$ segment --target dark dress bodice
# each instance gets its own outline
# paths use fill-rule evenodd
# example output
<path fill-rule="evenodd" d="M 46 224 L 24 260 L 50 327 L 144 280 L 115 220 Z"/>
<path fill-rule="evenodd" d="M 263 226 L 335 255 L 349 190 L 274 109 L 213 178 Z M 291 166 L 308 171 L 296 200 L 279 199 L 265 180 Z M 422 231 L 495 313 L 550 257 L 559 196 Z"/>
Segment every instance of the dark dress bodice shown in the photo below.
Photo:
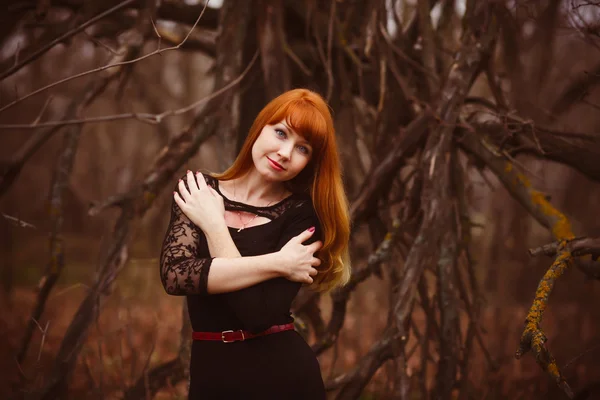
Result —
<path fill-rule="evenodd" d="M 294 322 L 289 309 L 302 284 L 282 278 L 275 278 L 235 292 L 211 295 L 207 293 L 207 280 L 212 261 L 204 232 L 193 224 L 173 200 L 170 224 L 164 239 L 160 260 L 161 279 L 168 294 L 187 296 L 189 315 L 194 331 L 217 332 L 242 329 L 259 333 L 271 326 Z M 229 343 L 198 341 L 193 342 L 190 370 L 190 399 L 235 399 L 239 398 L 284 399 L 325 399 L 325 394 L 318 364 L 313 352 L 300 335 L 293 330 L 241 342 Z M 312 226 L 317 229 L 305 245 L 321 239 L 321 228 L 309 195 L 296 193 L 271 206 L 257 207 L 230 200 L 220 192 L 218 181 L 210 175 L 204 175 L 207 183 L 223 197 L 226 210 L 247 211 L 271 220 L 267 223 L 242 229 L 228 228 L 232 238 L 242 256 L 256 256 L 278 251 L 293 237 Z"/>

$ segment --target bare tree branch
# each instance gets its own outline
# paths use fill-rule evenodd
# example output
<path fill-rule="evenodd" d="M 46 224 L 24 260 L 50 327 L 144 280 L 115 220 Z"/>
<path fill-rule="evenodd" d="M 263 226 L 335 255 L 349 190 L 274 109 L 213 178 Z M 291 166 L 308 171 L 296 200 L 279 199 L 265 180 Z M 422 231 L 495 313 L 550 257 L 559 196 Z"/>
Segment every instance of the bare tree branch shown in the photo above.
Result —
<path fill-rule="evenodd" d="M 258 12 L 257 19 L 258 38 L 261 56 L 261 63 L 267 98 L 271 100 L 291 87 L 290 76 L 287 60 L 285 56 L 285 43 L 286 43 L 284 27 L 283 4 L 280 0 L 262 0 L 258 3 L 265 12 Z"/>
<path fill-rule="evenodd" d="M 538 158 L 555 161 L 569 166 L 577 170 L 591 179 L 600 182 L 600 164 L 596 161 L 600 155 L 600 135 L 588 134 L 582 134 L 575 132 L 562 132 L 542 127 L 530 121 L 524 121 L 512 116 L 499 115 L 499 122 L 487 122 L 483 124 L 476 123 L 472 124 L 476 129 L 486 133 L 489 141 L 501 151 L 506 151 L 513 156 L 520 154 L 532 155 Z"/>
<path fill-rule="evenodd" d="M 557 384 L 571 398 L 575 395 L 567 383 L 559 370 L 555 359 L 545 345 L 547 339 L 540 326 L 543 315 L 549 299 L 550 294 L 556 281 L 565 271 L 571 261 L 571 256 L 569 252 L 564 250 L 565 241 L 559 247 L 558 254 L 554 262 L 540 282 L 537 289 L 535 298 L 526 318 L 526 325 L 522 335 L 519 347 L 515 355 L 517 359 L 521 358 L 524 354 L 531 350 L 535 356 L 537 363 L 546 371 L 550 374 Z"/>
<path fill-rule="evenodd" d="M 573 393 L 560 371 L 553 357 L 545 346 L 546 338 L 540 327 L 542 317 L 555 282 L 563 273 L 571 261 L 571 254 L 566 248 L 567 241 L 575 237 L 571 230 L 570 223 L 566 216 L 552 206 L 544 194 L 532 188 L 528 179 L 521 173 L 517 172 L 512 164 L 490 144 L 481 139 L 477 139 L 473 132 L 465 131 L 466 133 L 461 140 L 461 145 L 483 162 L 499 179 L 514 198 L 539 222 L 551 231 L 553 235 L 560 243 L 555 261 L 539 283 L 533 303 L 527 315 L 525 328 L 521 338 L 520 346 L 515 355 L 518 359 L 528 351 L 532 350 L 539 365 L 552 376 L 558 386 L 562 388 L 569 397 L 573 398 Z"/>
<path fill-rule="evenodd" d="M 145 113 L 128 113 L 89 118 L 75 119 L 67 119 L 62 121 L 58 121 L 43 123 L 38 123 L 37 125 L 21 124 L 0 124 L 0 129 L 32 129 L 42 127 L 48 127 L 59 128 L 68 125 L 75 125 L 122 120 L 127 119 L 135 119 L 145 123 L 154 124 L 162 123 L 167 118 L 184 114 L 196 110 L 199 106 L 212 100 L 226 92 L 239 84 L 247 74 L 257 59 L 258 53 L 256 53 L 250 63 L 240 76 L 226 86 L 186 106 L 176 109 L 167 110 L 157 114 Z M 39 137 L 48 138 L 40 133 Z M 50 132 L 54 133 L 55 129 Z M 48 136 L 50 133 L 45 132 Z"/>
<path fill-rule="evenodd" d="M 179 351 L 177 357 L 171 360 L 161 364 L 148 371 L 144 370 L 142 374 L 134 385 L 127 389 L 124 394 L 124 400 L 143 400 L 154 398 L 158 391 L 168 385 L 173 386 L 185 379 L 189 379 L 189 366 L 191 351 L 192 328 L 188 313 L 187 302 L 185 298 L 182 298 L 182 327 L 180 333 L 180 340 Z"/>
<path fill-rule="evenodd" d="M 369 352 L 359 361 L 357 366 L 350 372 L 337 378 L 331 383 L 327 383 L 327 387 L 338 386 L 342 381 L 344 384 L 335 400 L 352 400 L 358 398 L 374 374 L 381 366 L 386 361 L 393 357 L 393 347 L 400 337 L 399 333 L 394 329 L 388 329 L 380 340 L 372 346 Z"/>
<path fill-rule="evenodd" d="M 21 148 L 19 148 L 10 161 L 4 162 L 0 165 L 0 197 L 5 194 L 8 189 L 18 176 L 26 162 L 46 141 L 62 128 L 62 126 L 56 126 L 51 128 L 36 131 Z M 73 109 L 79 104 L 81 104 L 80 97 L 76 96 L 68 107 L 68 109 Z M 62 118 L 67 118 L 71 114 L 68 110 Z"/>
<path fill-rule="evenodd" d="M 18 363 L 22 363 L 26 355 L 35 326 L 34 321 L 40 320 L 50 293 L 60 276 L 64 266 L 64 239 L 62 234 L 63 220 L 63 196 L 69 181 L 81 131 L 81 126 L 74 126 L 65 133 L 64 146 L 59 158 L 55 171 L 50 198 L 50 216 L 52 223 L 52 229 L 49 240 L 50 246 L 50 259 L 46 268 L 46 273 L 39 283 L 40 290 L 37 297 L 33 312 L 23 336 L 17 358 Z M 107 82 L 97 81 L 90 84 L 85 90 L 84 97 L 89 97 L 91 101 L 105 90 Z M 88 103 L 80 103 L 74 113 L 79 114 Z"/>
<path fill-rule="evenodd" d="M 0 113 L 1 113 L 30 97 L 40 93 L 58 85 L 95 73 L 116 67 L 121 67 L 135 63 L 158 54 L 173 50 L 179 49 L 186 41 L 201 19 L 203 15 L 208 3 L 206 3 L 202 11 L 196 20 L 194 24 L 188 33 L 184 38 L 182 42 L 174 46 L 162 49 L 158 49 L 148 54 L 131 59 L 127 59 L 124 61 L 114 61 L 104 66 L 80 73 L 63 79 L 45 86 L 15 100 L 0 108 Z M 46 126 L 52 126 L 47 124 L 38 124 L 37 127 Z M 36 126 L 28 126 L 32 128 Z"/>
<path fill-rule="evenodd" d="M 427 128 L 433 117 L 428 112 L 424 112 L 409 124 L 403 131 L 400 138 L 396 139 L 393 147 L 377 166 L 373 168 L 364 181 L 365 182 L 358 195 L 353 201 L 351 207 L 351 213 L 353 222 L 353 226 L 357 226 L 360 221 L 369 216 L 369 212 L 374 209 L 382 189 L 390 182 L 391 177 L 395 176 L 400 168 L 407 159 L 414 154 L 423 143 L 426 136 Z"/>
<path fill-rule="evenodd" d="M 566 113 L 578 102 L 587 97 L 594 87 L 600 83 L 600 65 L 598 65 L 589 71 L 579 74 L 577 78 L 573 79 L 554 102 L 550 109 L 550 111 L 553 115 L 558 116 Z"/>
<path fill-rule="evenodd" d="M 481 66 L 492 46 L 495 33 L 493 23 L 480 38 L 477 29 L 464 35 L 463 47 L 453 65 L 451 73 L 442 92 L 441 99 L 436 110 L 442 123 L 428 139 L 422 166 L 425 183 L 422 199 L 422 205 L 424 209 L 424 222 L 407 258 L 395 306 L 395 323 L 386 336 L 359 365 L 353 372 L 351 378 L 341 378 L 345 383 L 337 399 L 356 398 L 373 375 L 385 360 L 394 356 L 391 345 L 399 338 L 403 347 L 408 335 L 407 329 L 413 303 L 414 289 L 424 267 L 426 257 L 437 258 L 437 249 L 457 241 L 456 228 L 451 228 L 455 222 L 453 208 L 445 202 L 450 191 L 450 170 L 449 157 L 452 141 L 452 132 L 462 103 L 470 86 L 480 70 Z M 427 114 L 421 114 L 416 125 L 422 124 L 423 132 L 431 121 Z M 314 350 L 321 350 L 325 344 L 320 342 Z M 336 304 L 346 304 L 341 300 L 348 300 L 341 297 Z M 335 298 L 332 322 L 336 313 Z M 439 260 L 442 265 L 446 262 L 446 257 Z M 357 218 L 354 211 L 352 217 Z"/>
<path fill-rule="evenodd" d="M 403 229 L 399 219 L 396 219 L 393 223 L 393 228 L 385 237 L 374 253 L 368 257 L 367 265 L 356 271 L 352 275 L 348 284 L 332 293 L 333 308 L 330 319 L 325 334 L 312 347 L 313 351 L 318 355 L 323 352 L 334 344 L 344 323 L 347 303 L 351 294 L 359 284 L 368 278 L 379 266 L 379 265 L 390 257 L 394 243 Z"/>
<path fill-rule="evenodd" d="M 514 89 L 511 93 L 510 103 L 519 110 L 529 105 L 528 100 L 530 91 L 528 86 L 524 79 L 524 68 L 521 59 L 522 46 L 521 43 L 521 32 L 517 22 L 512 13 L 503 2 L 498 2 L 498 6 L 496 15 L 502 27 L 501 31 L 503 52 L 502 53 L 504 63 L 511 85 Z M 477 3 L 473 0 L 470 0 L 473 4 Z"/>
<path fill-rule="evenodd" d="M 456 238 L 455 218 L 452 205 L 446 200 L 452 197 L 450 159 L 452 136 L 461 106 L 472 83 L 483 67 L 492 49 L 497 27 L 491 17 L 494 5 L 486 4 L 477 10 L 477 18 L 473 18 L 474 23 L 468 25 L 469 29 L 464 35 L 461 47 L 451 68 L 449 76 L 442 91 L 436 113 L 441 119 L 440 124 L 428 139 L 421 166 L 424 179 L 424 183 L 421 203 L 423 210 L 423 221 L 405 262 L 403 278 L 398 289 L 398 297 L 395 306 L 396 326 L 403 338 L 409 334 L 406 328 L 410 316 L 417 285 L 427 264 L 435 263 L 446 263 L 453 252 L 439 254 L 440 249 L 453 248 Z"/>
<path fill-rule="evenodd" d="M 50 237 L 50 259 L 46 273 L 40 283 L 40 290 L 34 310 L 30 321 L 39 320 L 43 311 L 50 292 L 59 278 L 64 266 L 64 243 L 62 235 L 63 215 L 63 195 L 69 180 L 81 132 L 82 126 L 77 124 L 67 131 L 65 138 L 65 144 L 58 163 L 51 192 L 51 204 L 50 211 L 53 227 Z M 116 69 L 107 74 L 102 79 L 90 82 L 78 97 L 86 101 L 73 103 L 69 114 L 77 116 L 102 93 L 111 82 L 118 78 L 121 71 Z M 114 57 L 118 60 L 136 57 L 143 44 L 143 32 L 138 35 L 131 35 L 130 40 L 123 45 Z M 27 327 L 17 357 L 18 363 L 22 362 L 26 354 L 32 335 L 34 327 L 31 321 Z M 137 30 L 144 30 L 145 21 L 138 21 Z M 149 13 L 153 13 L 154 6 L 150 6 Z M 145 13 L 141 13 L 144 17 L 149 16 Z"/>
<path fill-rule="evenodd" d="M 81 304 L 66 332 L 56 358 L 56 365 L 51 375 L 42 389 L 35 393 L 34 398 L 45 398 L 62 397 L 66 389 L 68 379 L 77 359 L 80 350 L 86 338 L 90 323 L 99 315 L 104 300 L 111 289 L 114 280 L 124 265 L 127 258 L 127 241 L 132 235 L 131 223 L 136 221 L 136 214 L 142 214 L 151 205 L 153 198 L 144 198 L 131 200 L 121 206 L 121 214 L 116 224 L 113 237 L 106 253 L 103 255 L 95 282 L 85 299 Z M 139 32 L 146 32 L 152 28 L 150 21 L 151 17 L 149 10 L 139 16 Z"/>
<path fill-rule="evenodd" d="M 448 234 L 444 236 L 439 258 L 437 262 L 438 303 L 441 320 L 440 325 L 440 343 L 438 369 L 436 380 L 436 396 L 443 399 L 451 397 L 456 378 L 460 347 L 458 299 L 456 292 L 456 271 L 458 267 L 459 243 L 460 236 L 456 224 L 456 214 L 455 201 L 453 197 L 440 198 L 435 201 L 446 201 L 450 207 L 450 211 L 447 216 L 449 220 L 443 222 L 450 225 L 443 228 L 449 230 Z M 457 161 L 455 148 L 449 155 L 448 173 L 454 175 L 454 165 Z M 457 196 L 453 177 L 449 176 L 451 183 L 450 195 Z"/>
<path fill-rule="evenodd" d="M 181 50 L 200 51 L 211 57 L 215 57 L 216 53 L 216 42 L 217 32 L 213 30 L 209 30 L 204 28 L 197 28 L 192 31 L 186 26 L 179 24 L 171 27 L 167 27 L 160 24 L 157 27 L 158 32 L 163 40 L 173 46 L 183 43 L 179 48 Z M 186 41 L 184 38 L 191 32 Z"/>
<path fill-rule="evenodd" d="M 421 57 L 424 68 L 434 74 L 435 74 L 437 70 L 435 54 L 436 52 L 436 45 L 434 37 L 434 32 L 431 20 L 430 11 L 431 7 L 430 3 L 434 3 L 434 0 L 422 0 L 417 3 L 417 10 L 419 21 L 419 27 L 421 34 L 422 44 Z M 428 95 L 429 98 L 433 98 L 436 92 L 437 86 L 435 81 L 429 77 L 429 73 L 425 76 Z"/>
<path fill-rule="evenodd" d="M 538 68 L 532 68 L 530 78 L 536 81 L 536 89 L 539 91 L 543 86 L 551 69 L 547 66 L 553 64 L 554 52 L 557 29 L 556 29 L 559 22 L 560 10 L 562 4 L 564 4 L 562 0 L 550 0 L 543 10 L 536 24 L 536 34 L 537 38 L 536 42 L 539 44 L 534 51 L 536 51 L 537 60 L 536 64 Z"/>
<path fill-rule="evenodd" d="M 136 0 L 125 0 L 117 5 L 99 13 L 97 15 L 73 29 L 68 25 L 64 26 L 64 33 L 60 33 L 57 37 L 45 43 L 36 43 L 36 45 L 19 52 L 19 56 L 15 55 L 0 63 L 0 70 L 5 71 L 0 73 L 0 81 L 10 76 L 31 62 L 38 58 L 56 45 L 64 41 L 104 18 L 132 4 Z M 107 3 L 89 3 L 94 5 L 98 4 L 107 5 Z M 0 111 L 2 112 L 4 107 Z"/>
<path fill-rule="evenodd" d="M 83 105 L 88 105 L 104 89 L 114 78 L 121 69 L 118 68 L 103 74 L 102 79 L 90 85 L 98 87 L 83 91 L 71 101 L 67 111 L 61 120 L 45 124 L 41 124 L 37 121 L 30 125 L 25 125 L 29 128 L 38 128 L 46 126 L 52 129 L 39 130 L 25 143 L 13 157 L 11 161 L 2 164 L 0 171 L 0 196 L 2 196 L 18 176 L 22 168 L 29 158 L 51 137 L 62 127 L 66 125 L 73 125 L 91 122 L 86 119 L 72 119 L 74 115 L 80 115 L 72 111 Z M 219 95 L 222 92 L 216 92 L 209 96 L 199 100 L 188 106 L 175 110 L 169 110 L 159 114 L 146 114 L 130 113 L 126 115 L 102 117 L 90 120 L 105 121 L 129 118 L 140 118 L 144 121 L 150 120 L 159 122 L 164 118 L 173 115 L 180 115 L 196 108 L 201 104 Z M 124 53 L 115 53 L 111 65 L 128 65 L 121 61 L 128 55 Z M 178 46 L 182 44 L 192 31 L 190 30 L 188 34 Z M 125 47 L 120 50 L 126 52 Z M 196 21 L 198 23 L 201 14 Z M 223 88 L 223 92 L 229 88 Z M 234 84 L 240 82 L 236 80 Z"/>
<path fill-rule="evenodd" d="M 580 237 L 568 241 L 565 248 L 570 251 L 573 256 L 591 255 L 595 257 L 600 255 L 600 238 Z M 528 250 L 531 256 L 545 255 L 551 257 L 556 257 L 560 243 L 557 241 L 540 247 Z"/>
<path fill-rule="evenodd" d="M 569 239 L 574 238 L 569 221 L 563 214 L 554 209 L 547 200 L 546 195 L 532 188 L 531 184 L 525 175 L 517 171 L 514 165 L 505 159 L 501 152 L 492 144 L 484 139 L 478 139 L 475 133 L 468 130 L 464 130 L 464 134 L 459 141 L 460 145 L 466 150 L 484 162 L 487 167 L 497 176 L 510 193 L 520 204 L 524 206 L 533 217 L 545 227 L 551 230 L 555 237 L 561 239 Z"/>

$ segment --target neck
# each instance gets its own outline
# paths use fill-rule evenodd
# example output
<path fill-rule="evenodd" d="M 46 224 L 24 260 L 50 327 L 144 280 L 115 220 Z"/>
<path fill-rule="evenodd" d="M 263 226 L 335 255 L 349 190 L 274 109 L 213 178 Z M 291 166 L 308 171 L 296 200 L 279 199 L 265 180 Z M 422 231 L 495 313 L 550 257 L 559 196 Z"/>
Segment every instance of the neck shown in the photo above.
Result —
<path fill-rule="evenodd" d="M 245 175 L 236 179 L 234 183 L 236 198 L 237 196 L 238 201 L 254 204 L 259 204 L 271 202 L 273 204 L 283 199 L 285 193 L 287 192 L 282 182 L 265 181 L 256 171 L 250 171 Z"/>

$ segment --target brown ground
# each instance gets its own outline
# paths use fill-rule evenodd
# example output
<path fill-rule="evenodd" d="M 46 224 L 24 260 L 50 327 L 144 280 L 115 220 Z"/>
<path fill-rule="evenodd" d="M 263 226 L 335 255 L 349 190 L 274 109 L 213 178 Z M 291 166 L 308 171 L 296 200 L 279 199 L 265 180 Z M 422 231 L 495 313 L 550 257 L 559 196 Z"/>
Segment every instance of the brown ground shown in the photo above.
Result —
<path fill-rule="evenodd" d="M 154 262 L 150 261 L 131 264 L 121 276 L 97 324 L 91 331 L 87 342 L 79 357 L 77 369 L 72 381 L 73 399 L 83 394 L 90 395 L 89 387 L 94 387 L 103 393 L 102 398 L 118 398 L 122 389 L 135 381 L 147 365 L 152 367 L 174 357 L 177 351 L 182 299 L 166 295 L 158 282 Z M 481 324 L 485 332 L 484 339 L 492 356 L 501 363 L 499 371 L 491 374 L 480 347 L 476 346 L 469 368 L 474 399 L 532 398 L 557 399 L 564 398 L 547 376 L 539 370 L 531 353 L 519 361 L 512 356 L 516 350 L 527 306 L 516 304 L 507 297 L 502 299 L 492 298 L 484 310 Z M 568 302 L 553 299 L 543 325 L 549 339 L 548 345 L 553 351 L 569 382 L 577 390 L 587 383 L 600 380 L 600 337 L 598 327 L 599 315 L 592 303 L 598 290 L 593 282 L 585 282 L 577 273 L 567 274 L 561 287 L 577 285 L 575 298 Z M 386 322 L 386 290 L 375 290 L 383 285 L 377 278 L 373 278 L 352 297 L 345 326 L 340 337 L 335 366 L 332 374 L 333 349 L 320 358 L 325 379 L 351 369 L 377 338 Z M 30 387 L 42 385 L 43 372 L 47 371 L 67 326 L 85 292 L 84 284 L 56 287 L 48 304 L 46 313 L 40 324 L 49 328 L 42 345 L 42 332 L 37 331 L 22 369 L 31 382 Z M 30 288 L 16 288 L 9 304 L 2 302 L 0 320 L 0 333 L 5 340 L 0 341 L 0 369 L 6 373 L 0 375 L 0 393 L 12 393 L 18 380 L 18 366 L 13 358 L 36 295 Z M 389 382 L 388 375 L 394 371 L 390 363 L 379 370 L 368 389 L 372 395 L 363 398 L 382 399 Z M 162 391 L 159 398 L 173 399 L 185 397 L 184 384 Z M 409 373 L 417 377 L 420 369 L 418 351 L 409 363 Z M 433 384 L 435 363 L 430 363 L 429 385 Z M 557 290 L 556 296 L 561 297 L 574 292 Z M 327 315 L 328 302 L 324 300 L 323 309 Z M 415 315 L 417 324 L 423 316 Z"/>

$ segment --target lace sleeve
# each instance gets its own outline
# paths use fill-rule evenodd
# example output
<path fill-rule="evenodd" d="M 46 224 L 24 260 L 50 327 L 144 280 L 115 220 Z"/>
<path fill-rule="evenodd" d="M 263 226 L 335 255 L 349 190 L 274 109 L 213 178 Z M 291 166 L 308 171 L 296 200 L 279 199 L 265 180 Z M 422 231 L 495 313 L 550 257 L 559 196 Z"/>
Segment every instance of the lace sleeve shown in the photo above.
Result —
<path fill-rule="evenodd" d="M 213 258 L 198 258 L 199 231 L 173 200 L 172 205 L 170 222 L 162 246 L 160 260 L 160 277 L 166 292 L 171 295 L 189 295 L 194 294 L 207 295 L 207 281 L 209 271 Z"/>

